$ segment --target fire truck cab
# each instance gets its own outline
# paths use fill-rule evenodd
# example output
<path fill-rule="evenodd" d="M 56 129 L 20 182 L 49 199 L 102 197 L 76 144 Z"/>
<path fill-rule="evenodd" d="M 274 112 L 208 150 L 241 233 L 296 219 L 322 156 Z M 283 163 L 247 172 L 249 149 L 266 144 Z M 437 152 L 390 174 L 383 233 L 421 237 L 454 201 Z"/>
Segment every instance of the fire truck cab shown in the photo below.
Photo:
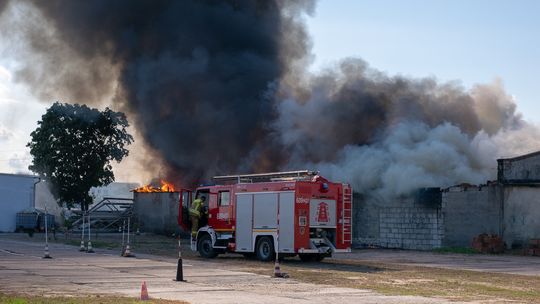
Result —
<path fill-rule="evenodd" d="M 317 171 L 299 171 L 243 175 L 221 176 L 214 177 L 215 185 L 198 187 L 196 191 L 182 190 L 180 201 L 179 225 L 186 230 L 190 230 L 189 208 L 193 198 L 206 195 L 207 219 L 200 223 L 196 238 L 192 239 L 191 248 L 205 258 L 212 258 L 222 253 L 233 252 L 251 256 L 256 255 L 259 260 L 266 261 L 273 260 L 277 254 L 281 256 L 293 256 L 298 254 L 305 261 L 321 260 L 337 252 L 350 252 L 352 237 L 352 189 L 348 184 L 331 182 L 320 176 Z"/>

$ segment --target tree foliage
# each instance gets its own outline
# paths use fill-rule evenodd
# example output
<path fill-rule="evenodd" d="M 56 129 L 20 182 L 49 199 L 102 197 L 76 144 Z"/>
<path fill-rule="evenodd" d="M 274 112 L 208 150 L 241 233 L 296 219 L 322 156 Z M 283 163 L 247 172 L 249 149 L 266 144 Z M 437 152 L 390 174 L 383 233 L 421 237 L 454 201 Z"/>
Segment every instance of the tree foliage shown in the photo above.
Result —
<path fill-rule="evenodd" d="M 112 170 L 111 161 L 120 162 L 129 152 L 125 147 L 133 142 L 133 137 L 125 130 L 129 125 L 125 115 L 120 112 L 115 112 L 107 108 L 103 111 L 78 104 L 68 104 L 55 102 L 46 112 L 38 123 L 38 128 L 31 133 L 31 140 L 27 145 L 33 158 L 33 163 L 28 168 L 50 182 L 53 194 L 60 205 L 66 204 L 69 208 L 79 202 L 83 208 L 87 208 L 92 201 L 89 191 L 91 187 L 104 186 L 114 181 L 114 175 Z"/>

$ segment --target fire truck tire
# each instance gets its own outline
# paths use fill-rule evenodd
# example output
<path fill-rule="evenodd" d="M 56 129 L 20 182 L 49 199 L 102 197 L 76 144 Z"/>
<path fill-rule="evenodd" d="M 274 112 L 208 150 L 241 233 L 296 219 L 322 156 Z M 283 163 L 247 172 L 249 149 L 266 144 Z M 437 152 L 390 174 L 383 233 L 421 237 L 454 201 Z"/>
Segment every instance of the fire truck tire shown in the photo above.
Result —
<path fill-rule="evenodd" d="M 261 261 L 270 261 L 274 260 L 275 256 L 275 252 L 274 248 L 273 241 L 270 237 L 264 236 L 259 239 L 256 246 L 256 252 L 257 258 Z"/>
<path fill-rule="evenodd" d="M 212 245 L 212 240 L 210 235 L 209 234 L 205 234 L 199 239 L 198 244 L 198 250 L 201 257 L 206 258 L 215 258 L 218 254 L 215 250 Z"/>
<path fill-rule="evenodd" d="M 325 257 L 323 254 L 299 254 L 299 258 L 304 262 L 313 262 L 317 261 L 318 262 L 322 261 Z"/>

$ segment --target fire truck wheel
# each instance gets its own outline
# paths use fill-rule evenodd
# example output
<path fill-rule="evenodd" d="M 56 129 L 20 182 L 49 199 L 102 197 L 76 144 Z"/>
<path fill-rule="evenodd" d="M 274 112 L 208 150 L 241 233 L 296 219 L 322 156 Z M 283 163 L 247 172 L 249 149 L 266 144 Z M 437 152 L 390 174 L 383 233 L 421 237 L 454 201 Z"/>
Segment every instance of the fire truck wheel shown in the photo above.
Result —
<path fill-rule="evenodd" d="M 213 258 L 217 256 L 218 254 L 214 249 L 212 245 L 212 240 L 209 234 L 204 234 L 200 239 L 198 243 L 198 250 L 201 257 L 208 258 Z"/>
<path fill-rule="evenodd" d="M 256 253 L 257 257 L 260 261 L 270 261 L 274 260 L 275 256 L 275 254 L 273 242 L 271 238 L 266 236 L 260 238 L 257 243 L 256 249 Z"/>

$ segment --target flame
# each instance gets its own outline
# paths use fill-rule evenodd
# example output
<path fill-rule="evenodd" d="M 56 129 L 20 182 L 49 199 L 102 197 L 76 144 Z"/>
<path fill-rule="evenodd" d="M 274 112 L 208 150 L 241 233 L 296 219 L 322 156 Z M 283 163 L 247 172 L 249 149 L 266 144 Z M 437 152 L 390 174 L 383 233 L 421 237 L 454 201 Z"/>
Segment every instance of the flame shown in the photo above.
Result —
<path fill-rule="evenodd" d="M 149 184 L 132 190 L 135 192 L 145 192 L 149 193 L 158 192 L 175 192 L 175 189 L 173 184 L 169 182 L 162 180 L 161 181 L 161 187 L 155 187 Z"/>
<path fill-rule="evenodd" d="M 163 180 L 161 180 L 161 192 L 175 192 L 175 190 L 174 186 L 170 183 L 167 182 Z"/>

